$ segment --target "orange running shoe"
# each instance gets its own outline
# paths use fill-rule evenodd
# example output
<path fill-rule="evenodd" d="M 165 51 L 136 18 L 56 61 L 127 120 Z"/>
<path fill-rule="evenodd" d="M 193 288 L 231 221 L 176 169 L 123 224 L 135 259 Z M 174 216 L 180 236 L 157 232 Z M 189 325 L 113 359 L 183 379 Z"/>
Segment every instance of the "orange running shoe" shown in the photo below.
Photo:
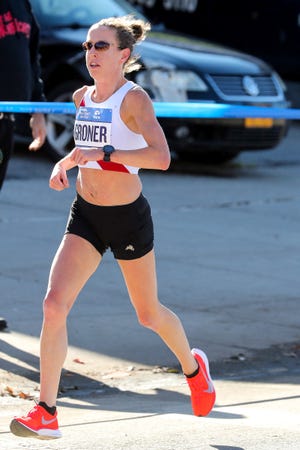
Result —
<path fill-rule="evenodd" d="M 215 403 L 216 395 L 214 386 L 212 380 L 210 376 L 209 367 L 209 363 L 207 357 L 205 353 L 199 349 L 192 349 L 192 353 L 199 365 L 199 373 L 191 378 L 186 377 L 187 382 L 190 388 L 191 394 L 191 399 L 192 407 L 193 411 L 196 416 L 207 416 L 212 409 Z"/>
<path fill-rule="evenodd" d="M 32 437 L 40 439 L 52 439 L 59 438 L 62 436 L 58 426 L 57 415 L 57 411 L 54 416 L 50 414 L 41 406 L 36 404 L 29 412 L 26 416 L 19 417 L 15 417 L 10 424 L 10 428 L 11 432 L 17 436 L 24 437 Z"/>

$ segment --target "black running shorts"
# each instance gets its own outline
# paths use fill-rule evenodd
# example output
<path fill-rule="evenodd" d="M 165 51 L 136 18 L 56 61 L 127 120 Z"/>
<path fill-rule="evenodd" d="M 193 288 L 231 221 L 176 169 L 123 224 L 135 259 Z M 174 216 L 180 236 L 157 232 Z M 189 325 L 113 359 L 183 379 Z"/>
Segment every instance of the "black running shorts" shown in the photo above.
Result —
<path fill-rule="evenodd" d="M 66 229 L 66 233 L 71 233 L 79 236 L 85 239 L 93 245 L 101 255 L 110 247 L 116 259 L 125 260 L 129 260 L 140 258 L 153 249 L 154 233 L 150 207 L 148 202 L 142 194 L 132 203 L 124 205 L 114 206 L 98 206 L 87 202 L 78 194 L 72 205 Z"/>

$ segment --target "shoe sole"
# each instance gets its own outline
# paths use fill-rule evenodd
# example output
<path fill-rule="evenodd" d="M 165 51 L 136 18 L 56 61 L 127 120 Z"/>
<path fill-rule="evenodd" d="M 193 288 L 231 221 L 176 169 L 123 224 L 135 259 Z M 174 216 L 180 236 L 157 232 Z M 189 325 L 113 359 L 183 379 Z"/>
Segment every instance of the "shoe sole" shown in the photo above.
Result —
<path fill-rule="evenodd" d="M 34 431 L 22 424 L 17 421 L 18 420 L 13 419 L 10 425 L 10 429 L 13 434 L 20 437 L 31 437 L 43 440 L 47 440 L 60 438 L 62 436 L 60 431 L 58 430 L 52 430 L 42 429 L 37 432 Z"/>

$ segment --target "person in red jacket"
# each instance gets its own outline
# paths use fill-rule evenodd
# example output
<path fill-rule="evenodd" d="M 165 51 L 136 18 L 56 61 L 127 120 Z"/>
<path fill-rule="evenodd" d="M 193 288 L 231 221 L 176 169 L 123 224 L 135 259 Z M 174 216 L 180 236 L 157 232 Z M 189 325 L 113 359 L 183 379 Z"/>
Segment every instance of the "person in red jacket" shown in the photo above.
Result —
<path fill-rule="evenodd" d="M 0 51 L 1 59 L 0 82 L 0 101 L 44 101 L 43 84 L 40 76 L 39 49 L 39 28 L 28 0 L 1 0 L 0 5 Z M 15 118 L 13 114 L 3 113 L 0 105 L 0 190 L 1 190 L 6 174 L 9 161 L 13 152 L 14 138 L 14 122 Z M 45 119 L 43 114 L 38 113 L 32 115 L 30 119 L 30 126 L 32 130 L 33 140 L 28 149 L 34 151 L 38 150 L 44 143 L 46 136 L 46 128 Z"/>

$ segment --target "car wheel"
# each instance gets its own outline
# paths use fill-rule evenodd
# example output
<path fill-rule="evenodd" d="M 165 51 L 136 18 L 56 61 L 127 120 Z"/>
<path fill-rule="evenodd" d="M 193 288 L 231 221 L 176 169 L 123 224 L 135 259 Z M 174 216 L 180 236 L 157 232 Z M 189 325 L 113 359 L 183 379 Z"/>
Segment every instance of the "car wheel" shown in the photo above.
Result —
<path fill-rule="evenodd" d="M 48 114 L 46 118 L 47 128 L 47 140 L 45 144 L 45 149 L 53 161 L 57 161 L 67 155 L 74 147 L 73 133 L 74 121 L 74 116 L 67 114 Z M 58 102 L 72 102 L 72 93 L 82 85 L 82 82 L 73 80 L 63 83 L 51 91 L 46 94 L 49 101 Z"/>

